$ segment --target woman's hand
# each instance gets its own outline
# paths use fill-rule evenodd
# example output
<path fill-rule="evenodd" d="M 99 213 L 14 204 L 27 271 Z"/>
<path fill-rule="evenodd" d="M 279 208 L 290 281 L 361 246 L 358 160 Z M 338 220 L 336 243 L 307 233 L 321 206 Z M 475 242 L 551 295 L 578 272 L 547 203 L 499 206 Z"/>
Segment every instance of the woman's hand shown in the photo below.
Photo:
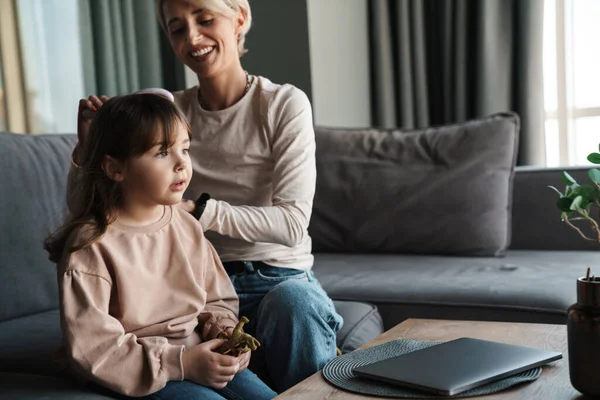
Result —
<path fill-rule="evenodd" d="M 195 207 L 195 202 L 191 200 L 189 200 L 181 199 L 183 200 L 179 203 L 177 205 L 184 210 L 191 213 L 192 212 L 194 211 Z"/>
<path fill-rule="evenodd" d="M 110 99 L 106 96 L 101 96 L 91 95 L 86 99 L 80 99 L 78 108 L 77 135 L 78 133 L 79 146 L 83 146 L 87 137 L 89 126 L 96 112 L 105 102 Z"/>
<path fill-rule="evenodd" d="M 221 339 L 214 339 L 186 349 L 183 353 L 183 357 L 184 379 L 206 386 L 218 389 L 223 388 L 233 379 L 235 375 L 240 369 L 240 359 L 231 356 L 220 354 L 214 351 L 226 341 Z"/>

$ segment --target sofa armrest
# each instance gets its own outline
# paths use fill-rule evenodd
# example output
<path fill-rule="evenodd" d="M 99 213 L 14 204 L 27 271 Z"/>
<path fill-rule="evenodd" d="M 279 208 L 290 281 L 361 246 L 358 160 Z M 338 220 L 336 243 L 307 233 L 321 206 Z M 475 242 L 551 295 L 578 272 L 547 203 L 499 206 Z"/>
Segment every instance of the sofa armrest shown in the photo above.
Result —
<path fill-rule="evenodd" d="M 562 171 L 566 171 L 570 174 L 580 183 L 589 182 L 587 175 L 588 167 L 541 168 L 537 167 L 516 167 L 515 172 L 513 191 L 512 233 L 511 249 L 546 250 L 600 250 L 600 244 L 584 240 L 576 231 L 561 221 L 560 212 L 556 205 L 559 195 L 546 186 L 552 185 L 562 190 L 565 186 L 561 178 Z M 592 236 L 591 230 L 584 221 L 576 221 L 588 237 Z"/>

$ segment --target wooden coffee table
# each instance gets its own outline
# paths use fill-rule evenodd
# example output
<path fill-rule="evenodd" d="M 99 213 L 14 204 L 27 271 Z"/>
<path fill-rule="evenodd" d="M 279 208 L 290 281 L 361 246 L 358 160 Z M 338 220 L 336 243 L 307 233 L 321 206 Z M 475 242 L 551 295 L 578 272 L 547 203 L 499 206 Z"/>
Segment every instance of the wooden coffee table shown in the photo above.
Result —
<path fill-rule="evenodd" d="M 535 381 L 517 386 L 492 395 L 473 397 L 477 399 L 542 399 L 546 400 L 557 399 L 565 400 L 585 398 L 571 386 L 569 376 L 566 329 L 563 325 L 463 321 L 443 320 L 410 319 L 403 322 L 362 347 L 360 349 L 366 348 L 397 339 L 409 339 L 425 341 L 448 341 L 464 336 L 563 352 L 563 359 L 543 367 L 542 375 Z M 321 372 L 318 372 L 275 398 L 279 400 L 295 399 L 308 399 L 312 400 L 325 399 L 331 400 L 336 399 L 352 400 L 365 399 L 383 399 L 379 397 L 354 394 L 334 387 L 325 380 Z"/>

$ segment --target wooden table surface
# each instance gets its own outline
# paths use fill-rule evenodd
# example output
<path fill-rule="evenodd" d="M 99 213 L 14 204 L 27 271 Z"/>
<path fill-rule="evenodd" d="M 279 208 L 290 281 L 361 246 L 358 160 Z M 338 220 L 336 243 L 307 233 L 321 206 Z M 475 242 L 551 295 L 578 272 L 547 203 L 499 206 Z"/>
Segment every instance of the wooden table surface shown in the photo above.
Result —
<path fill-rule="evenodd" d="M 578 399 L 584 400 L 584 396 L 575 390 L 570 383 L 568 363 L 566 325 L 467 321 L 408 319 L 359 349 L 366 348 L 399 339 L 410 339 L 424 341 L 448 341 L 464 336 L 563 352 L 563 359 L 543 367 L 542 375 L 536 380 L 492 395 L 473 397 L 480 400 L 521 399 L 561 400 Z M 324 399 L 330 400 L 337 399 L 351 400 L 366 399 L 384 399 L 380 397 L 360 395 L 338 389 L 326 381 L 320 371 L 275 398 L 278 400 L 307 399 L 313 400 Z"/>

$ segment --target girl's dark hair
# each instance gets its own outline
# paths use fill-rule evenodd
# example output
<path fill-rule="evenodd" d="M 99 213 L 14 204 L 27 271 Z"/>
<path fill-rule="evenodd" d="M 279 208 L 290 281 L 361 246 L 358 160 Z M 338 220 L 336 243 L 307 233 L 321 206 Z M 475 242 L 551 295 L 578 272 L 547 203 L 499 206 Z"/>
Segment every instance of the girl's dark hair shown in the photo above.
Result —
<path fill-rule="evenodd" d="M 108 177 L 103 169 L 103 163 L 106 155 L 122 162 L 141 156 L 157 144 L 161 144 L 164 150 L 172 146 L 176 136 L 176 130 L 182 126 L 190 133 L 190 129 L 185 117 L 176 105 L 168 99 L 155 94 L 134 94 L 111 98 L 98 110 L 90 125 L 88 135 L 81 150 L 80 160 L 84 160 L 77 172 L 75 181 L 71 183 L 71 191 L 70 214 L 64 224 L 44 240 L 44 247 L 48 252 L 51 261 L 58 262 L 64 255 L 90 246 L 105 233 L 109 224 L 113 222 L 122 203 L 122 193 L 120 184 Z M 72 233 L 85 226 L 85 234 L 66 248 Z"/>

